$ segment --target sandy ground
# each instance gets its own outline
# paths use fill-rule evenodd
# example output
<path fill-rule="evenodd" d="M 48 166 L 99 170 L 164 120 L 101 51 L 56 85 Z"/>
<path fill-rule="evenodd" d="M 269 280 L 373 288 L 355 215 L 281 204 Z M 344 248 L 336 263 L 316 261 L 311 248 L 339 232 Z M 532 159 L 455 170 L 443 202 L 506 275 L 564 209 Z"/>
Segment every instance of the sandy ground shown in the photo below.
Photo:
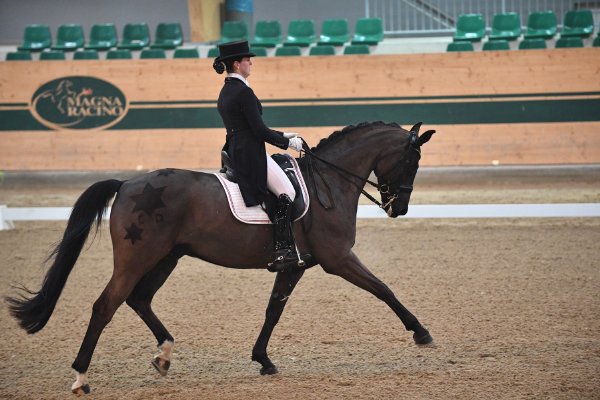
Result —
<path fill-rule="evenodd" d="M 88 374 L 94 399 L 400 399 L 479 399 L 483 398 L 522 399 L 600 399 L 600 218 L 551 219 L 359 220 L 355 251 L 366 265 L 395 292 L 398 297 L 430 330 L 436 346 L 420 349 L 386 305 L 364 291 L 315 267 L 307 272 L 298 285 L 271 339 L 269 351 L 281 374 L 274 376 L 259 376 L 259 365 L 250 361 L 250 353 L 261 326 L 274 275 L 265 271 L 237 271 L 216 267 L 198 260 L 185 257 L 155 298 L 154 309 L 175 338 L 176 346 L 168 377 L 160 377 L 149 364 L 156 350 L 153 336 L 136 314 L 126 306 L 120 308 L 100 339 Z M 20 330 L 3 305 L 0 309 L 0 398 L 68 399 L 74 374 L 70 368 L 87 327 L 92 305 L 110 277 L 112 266 L 110 238 L 105 225 L 99 237 L 86 249 L 72 273 L 49 324 L 33 337 Z M 558 169 L 420 170 L 412 204 L 600 202 L 600 169 L 596 167 Z M 20 282 L 37 289 L 46 270 L 40 265 L 65 228 L 63 222 L 19 222 L 13 231 L 0 231 L 0 296 L 14 293 L 9 284 Z M 0 187 L 0 203 L 12 206 L 69 206 L 94 177 L 6 176 Z"/>

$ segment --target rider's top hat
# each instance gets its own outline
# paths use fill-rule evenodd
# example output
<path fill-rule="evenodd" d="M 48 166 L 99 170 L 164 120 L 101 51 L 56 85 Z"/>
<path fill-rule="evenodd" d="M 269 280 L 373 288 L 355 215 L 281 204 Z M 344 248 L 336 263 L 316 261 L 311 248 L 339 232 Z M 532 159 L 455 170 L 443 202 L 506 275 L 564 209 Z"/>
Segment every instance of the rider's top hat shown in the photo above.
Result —
<path fill-rule="evenodd" d="M 238 41 L 225 43 L 219 45 L 219 56 L 214 61 L 224 61 L 230 59 L 236 58 L 253 57 L 257 55 L 251 52 L 247 41 Z"/>

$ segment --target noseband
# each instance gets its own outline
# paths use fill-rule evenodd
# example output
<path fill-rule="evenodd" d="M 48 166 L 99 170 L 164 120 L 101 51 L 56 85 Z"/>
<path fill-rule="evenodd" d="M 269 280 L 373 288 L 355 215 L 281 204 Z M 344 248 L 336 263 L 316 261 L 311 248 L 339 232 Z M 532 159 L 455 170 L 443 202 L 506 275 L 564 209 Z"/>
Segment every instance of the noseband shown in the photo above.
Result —
<path fill-rule="evenodd" d="M 385 210 L 393 204 L 398 198 L 401 193 L 411 193 L 413 190 L 413 185 L 398 185 L 386 182 L 379 184 L 368 179 L 357 175 L 345 169 L 327 161 L 321 158 L 311 151 L 307 143 L 303 139 L 303 152 L 311 157 L 312 157 L 337 170 L 343 178 L 350 182 L 360 189 L 362 194 L 379 207 Z M 390 198 L 383 204 L 359 186 L 353 181 L 343 175 L 348 175 L 358 179 L 363 183 L 363 187 L 367 183 L 376 188 L 380 195 L 386 195 Z M 411 132 L 410 144 L 410 148 L 420 153 L 420 150 L 414 144 L 416 141 L 416 134 Z M 399 161 L 398 164 L 406 157 L 406 153 Z"/>

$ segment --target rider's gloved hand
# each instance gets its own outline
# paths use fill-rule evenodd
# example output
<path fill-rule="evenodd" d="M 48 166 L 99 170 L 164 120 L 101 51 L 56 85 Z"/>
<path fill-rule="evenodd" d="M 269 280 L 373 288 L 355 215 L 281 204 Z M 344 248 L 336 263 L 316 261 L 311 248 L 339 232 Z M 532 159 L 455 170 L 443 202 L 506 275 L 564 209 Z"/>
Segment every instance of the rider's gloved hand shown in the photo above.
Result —
<path fill-rule="evenodd" d="M 296 133 L 290 132 L 285 132 L 284 131 L 283 136 L 286 138 L 290 139 L 298 136 L 300 134 Z"/>
<path fill-rule="evenodd" d="M 289 143 L 288 147 L 293 149 L 299 152 L 302 150 L 302 145 L 303 143 L 301 138 L 299 137 L 294 137 L 290 139 L 289 138 Z"/>

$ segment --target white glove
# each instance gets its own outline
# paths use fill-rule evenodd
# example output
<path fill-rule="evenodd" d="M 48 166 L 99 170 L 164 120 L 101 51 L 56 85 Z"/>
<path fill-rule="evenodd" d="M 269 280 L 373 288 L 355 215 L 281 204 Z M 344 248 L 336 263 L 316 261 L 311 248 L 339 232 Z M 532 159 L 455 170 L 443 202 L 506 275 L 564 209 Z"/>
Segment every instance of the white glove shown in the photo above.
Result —
<path fill-rule="evenodd" d="M 284 131 L 283 136 L 286 138 L 290 139 L 298 136 L 298 133 L 289 132 L 285 132 Z"/>
<path fill-rule="evenodd" d="M 299 152 L 302 150 L 302 145 L 303 143 L 301 138 L 299 137 L 294 137 L 290 139 L 289 138 L 289 143 L 288 147 L 293 149 Z"/>

